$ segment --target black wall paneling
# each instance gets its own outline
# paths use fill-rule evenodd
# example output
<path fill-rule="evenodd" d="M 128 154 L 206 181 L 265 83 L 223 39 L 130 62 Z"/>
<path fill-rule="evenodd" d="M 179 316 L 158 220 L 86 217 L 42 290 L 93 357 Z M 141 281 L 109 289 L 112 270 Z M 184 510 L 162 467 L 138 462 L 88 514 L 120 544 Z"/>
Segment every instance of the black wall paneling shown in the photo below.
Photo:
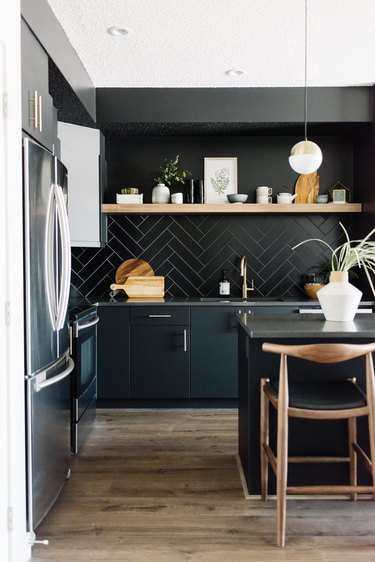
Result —
<path fill-rule="evenodd" d="M 214 122 L 236 123 L 273 123 L 304 122 L 304 88 L 96 88 L 97 108 L 97 120 L 99 124 L 105 122 L 120 123 L 151 122 L 200 123 Z M 309 122 L 372 122 L 372 87 L 318 88 L 309 88 Z"/>
<path fill-rule="evenodd" d="M 253 279 L 257 294 L 267 296 L 301 296 L 301 274 L 310 271 L 316 271 L 319 264 L 328 257 L 325 246 L 316 242 L 312 242 L 293 251 L 292 246 L 308 238 L 322 238 L 334 247 L 344 240 L 339 220 L 352 232 L 352 217 L 348 215 L 205 215 L 162 216 L 118 215 L 109 217 L 107 246 L 99 249 L 89 248 L 72 248 L 72 294 L 90 297 L 108 296 L 110 284 L 114 282 L 116 269 L 122 261 L 132 257 L 139 257 L 149 262 L 157 275 L 165 275 L 167 296 L 217 296 L 219 280 L 223 269 L 228 270 L 232 285 L 232 295 L 241 297 L 241 280 L 239 272 L 240 256 L 246 255 L 248 263 L 248 280 Z"/>

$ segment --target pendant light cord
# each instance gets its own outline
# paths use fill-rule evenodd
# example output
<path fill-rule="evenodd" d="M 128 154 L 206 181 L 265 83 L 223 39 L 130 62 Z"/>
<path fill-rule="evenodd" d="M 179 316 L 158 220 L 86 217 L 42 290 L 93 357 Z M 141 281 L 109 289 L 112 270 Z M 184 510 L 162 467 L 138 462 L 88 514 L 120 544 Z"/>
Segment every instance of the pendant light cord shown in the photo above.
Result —
<path fill-rule="evenodd" d="M 305 77 L 305 105 L 304 109 L 305 129 L 305 140 L 307 140 L 307 0 L 305 0 L 305 62 L 305 74 L 304 79 Z"/>

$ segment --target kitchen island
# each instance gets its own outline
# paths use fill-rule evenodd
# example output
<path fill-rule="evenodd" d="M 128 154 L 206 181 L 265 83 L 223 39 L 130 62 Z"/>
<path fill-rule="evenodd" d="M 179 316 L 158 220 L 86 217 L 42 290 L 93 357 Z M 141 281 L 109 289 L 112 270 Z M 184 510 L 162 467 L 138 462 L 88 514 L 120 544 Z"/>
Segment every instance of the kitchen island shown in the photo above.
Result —
<path fill-rule="evenodd" d="M 239 356 L 238 384 L 239 398 L 239 458 L 249 496 L 260 494 L 260 464 L 259 460 L 260 442 L 259 436 L 260 428 L 259 418 L 260 380 L 263 376 L 277 380 L 279 369 L 279 356 L 262 352 L 262 342 L 269 341 L 282 344 L 335 343 L 368 343 L 375 340 L 375 314 L 357 314 L 353 322 L 326 322 L 322 314 L 265 314 L 253 315 L 243 314 L 238 316 L 239 326 L 238 336 Z M 347 450 L 347 426 L 345 420 L 323 421 L 299 420 L 292 418 L 289 422 L 289 446 L 291 455 L 325 454 L 334 455 L 343 455 Z M 289 482 L 298 485 L 303 483 L 310 484 L 337 482 L 347 483 L 348 475 L 347 465 L 289 465 Z M 332 377 L 333 366 L 306 362 L 289 359 L 289 380 L 300 380 L 308 374 L 317 381 L 323 377 Z M 363 387 L 364 383 L 364 359 L 360 358 L 339 365 L 340 377 L 356 376 L 358 384 Z M 367 450 L 367 420 L 363 418 L 358 421 L 359 439 Z M 275 418 L 271 408 L 270 444 L 275 448 Z M 275 484 L 273 474 L 270 474 L 270 492 L 274 494 Z M 366 482 L 367 475 L 359 469 L 359 478 Z"/>

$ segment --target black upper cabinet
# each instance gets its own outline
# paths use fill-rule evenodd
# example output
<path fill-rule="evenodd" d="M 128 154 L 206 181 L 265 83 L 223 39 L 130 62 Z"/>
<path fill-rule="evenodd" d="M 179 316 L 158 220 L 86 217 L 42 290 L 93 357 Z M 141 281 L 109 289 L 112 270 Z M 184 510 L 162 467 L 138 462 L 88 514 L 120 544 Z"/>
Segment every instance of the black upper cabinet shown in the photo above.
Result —
<path fill-rule="evenodd" d="M 53 151 L 53 101 L 49 93 L 48 82 L 48 56 L 25 22 L 21 19 L 21 58 L 22 80 L 22 127 L 25 132 L 51 151 Z"/>
<path fill-rule="evenodd" d="M 191 314 L 192 343 L 191 348 L 191 398 L 237 398 L 237 324 L 236 315 L 242 311 L 242 307 L 192 307 Z"/>
<path fill-rule="evenodd" d="M 99 306 L 98 311 L 100 320 L 98 326 L 98 399 L 108 399 L 129 398 L 129 307 Z"/>

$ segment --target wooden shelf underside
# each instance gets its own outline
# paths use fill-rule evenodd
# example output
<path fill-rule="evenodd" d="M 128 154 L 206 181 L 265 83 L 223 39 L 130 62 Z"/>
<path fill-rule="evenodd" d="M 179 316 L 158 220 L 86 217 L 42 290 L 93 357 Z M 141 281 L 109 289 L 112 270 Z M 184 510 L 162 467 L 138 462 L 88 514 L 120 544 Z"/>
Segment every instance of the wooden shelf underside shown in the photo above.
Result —
<path fill-rule="evenodd" d="M 102 204 L 102 212 L 105 214 L 139 214 L 143 215 L 152 214 L 237 214 L 274 213 L 348 213 L 360 213 L 363 206 L 359 203 L 351 203 L 337 204 L 333 203 L 321 204 L 273 204 L 171 204 L 133 204 L 129 205 L 117 204 Z"/>

